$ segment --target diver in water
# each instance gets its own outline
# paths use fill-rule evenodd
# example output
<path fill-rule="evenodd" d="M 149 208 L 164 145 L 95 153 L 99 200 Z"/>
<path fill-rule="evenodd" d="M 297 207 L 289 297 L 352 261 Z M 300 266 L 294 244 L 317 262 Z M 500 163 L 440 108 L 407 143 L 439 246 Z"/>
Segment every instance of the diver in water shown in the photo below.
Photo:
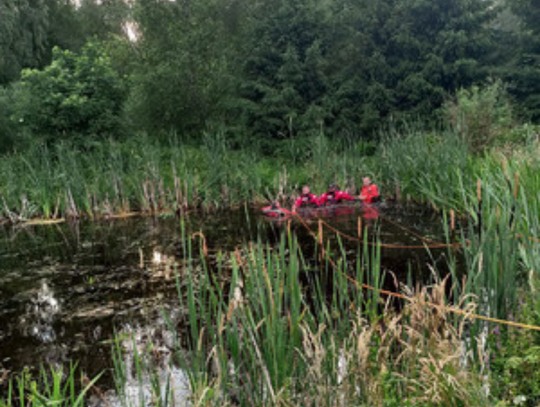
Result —
<path fill-rule="evenodd" d="M 327 191 L 320 197 L 319 202 L 319 206 L 328 206 L 340 204 L 344 201 L 352 201 L 355 199 L 351 195 L 344 191 L 340 190 L 338 185 L 334 184 L 330 184 Z"/>
<path fill-rule="evenodd" d="M 378 185 L 374 184 L 369 176 L 363 177 L 363 185 L 359 199 L 364 203 L 370 204 L 373 203 L 380 202 L 380 195 Z"/>
<path fill-rule="evenodd" d="M 300 208 L 308 208 L 306 207 L 313 208 L 319 206 L 319 200 L 316 195 L 312 194 L 308 185 L 305 185 L 302 189 L 302 194 L 295 202 L 293 206 L 293 212 Z"/>

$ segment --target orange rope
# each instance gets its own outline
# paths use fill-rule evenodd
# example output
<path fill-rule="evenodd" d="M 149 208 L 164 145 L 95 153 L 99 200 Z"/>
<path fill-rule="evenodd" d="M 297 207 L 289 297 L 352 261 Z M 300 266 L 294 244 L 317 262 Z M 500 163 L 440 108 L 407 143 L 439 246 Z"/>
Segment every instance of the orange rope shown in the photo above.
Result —
<path fill-rule="evenodd" d="M 445 248 L 460 248 L 462 247 L 461 243 L 453 243 L 449 244 L 436 242 L 434 243 L 427 243 L 427 242 L 423 245 L 402 245 L 386 243 L 376 243 L 367 241 L 367 245 L 378 246 L 385 248 L 396 249 L 406 249 Z M 364 240 L 347 234 L 335 228 L 322 219 L 319 219 L 326 227 L 334 232 L 339 235 L 348 240 L 358 242 L 364 242 Z"/>
<path fill-rule="evenodd" d="M 415 237 L 424 242 L 432 244 L 437 244 L 444 245 L 444 243 L 436 240 L 434 239 L 428 238 L 417 233 L 411 229 L 408 228 L 398 222 L 394 221 L 387 217 L 381 214 L 379 214 L 379 218 L 380 217 L 385 221 L 403 230 L 409 234 Z"/>
<path fill-rule="evenodd" d="M 474 319 L 520 328 L 538 331 L 540 331 L 540 326 L 529 325 L 495 318 L 488 317 L 481 315 L 472 313 L 468 313 L 462 310 L 437 304 L 430 302 L 425 303 L 431 307 L 447 311 L 451 313 L 468 317 Z M 347 279 L 358 287 L 381 293 L 381 294 L 401 299 L 412 302 L 411 298 L 402 294 L 386 290 L 376 288 L 363 283 L 358 282 L 347 274 L 342 272 L 342 273 Z M 296 216 L 313 237 L 317 238 L 317 236 L 301 216 L 295 213 Z M 336 264 L 331 258 L 327 257 L 326 258 L 329 262 L 336 270 L 340 271 L 339 267 Z"/>

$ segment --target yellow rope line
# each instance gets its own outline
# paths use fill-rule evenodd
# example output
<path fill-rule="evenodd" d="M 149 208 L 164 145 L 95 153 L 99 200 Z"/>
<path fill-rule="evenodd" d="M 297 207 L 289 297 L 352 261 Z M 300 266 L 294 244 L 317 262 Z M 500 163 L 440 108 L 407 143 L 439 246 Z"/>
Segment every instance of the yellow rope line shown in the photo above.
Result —
<path fill-rule="evenodd" d="M 429 302 L 425 303 L 434 308 L 440 309 L 459 315 L 465 316 L 474 319 L 520 328 L 538 331 L 540 331 L 540 326 L 529 325 L 511 321 L 488 317 L 479 314 L 469 313 L 462 310 Z M 364 288 L 369 290 L 378 292 L 385 295 L 405 300 L 410 302 L 414 301 L 411 298 L 402 294 L 386 290 L 376 288 L 357 281 L 345 273 L 341 273 L 350 281 L 358 287 Z M 301 216 L 295 213 L 296 216 L 313 237 L 317 238 L 317 236 Z M 339 268 L 331 258 L 327 257 L 326 258 L 329 262 L 336 270 L 340 271 Z"/>
<path fill-rule="evenodd" d="M 400 223 L 392 220 L 389 218 L 379 213 L 379 217 L 383 219 L 385 221 L 403 230 L 409 234 L 415 237 L 424 242 L 432 244 L 439 244 L 443 245 L 445 243 L 423 236 L 409 228 L 406 227 Z"/>
<path fill-rule="evenodd" d="M 367 244 L 373 246 L 379 246 L 384 248 L 399 249 L 414 249 L 437 248 L 459 248 L 463 246 L 459 243 L 453 243 L 449 244 L 443 243 L 427 243 L 427 242 L 423 245 L 402 245 L 386 243 L 377 243 L 368 241 Z M 364 242 L 364 240 L 360 238 L 354 237 L 343 232 L 327 223 L 327 222 L 319 218 L 319 221 L 323 224 L 329 229 L 348 240 L 359 242 Z"/>

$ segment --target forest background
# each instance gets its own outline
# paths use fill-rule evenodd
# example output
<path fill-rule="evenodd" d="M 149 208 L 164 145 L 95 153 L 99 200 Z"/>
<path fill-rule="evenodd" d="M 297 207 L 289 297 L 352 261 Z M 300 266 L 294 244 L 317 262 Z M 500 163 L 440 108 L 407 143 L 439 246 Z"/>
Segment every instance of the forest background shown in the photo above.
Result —
<path fill-rule="evenodd" d="M 512 121 L 539 123 L 540 112 L 540 4 L 534 0 L 409 0 L 405 1 L 389 0 L 208 0 L 203 2 L 148 0 L 121 1 L 117 0 L 3 0 L 0 4 L 0 153 L 23 151 L 33 145 L 53 144 L 61 140 L 83 145 L 106 139 L 124 140 L 142 132 L 154 139 L 168 139 L 172 131 L 188 143 L 199 144 L 205 131 L 223 134 L 233 148 L 256 144 L 263 153 L 274 153 L 277 139 L 305 138 L 323 131 L 329 138 L 377 141 L 381 128 L 406 122 L 420 122 L 434 127 L 449 117 L 446 106 L 460 89 L 488 86 L 497 87 L 513 105 Z"/>

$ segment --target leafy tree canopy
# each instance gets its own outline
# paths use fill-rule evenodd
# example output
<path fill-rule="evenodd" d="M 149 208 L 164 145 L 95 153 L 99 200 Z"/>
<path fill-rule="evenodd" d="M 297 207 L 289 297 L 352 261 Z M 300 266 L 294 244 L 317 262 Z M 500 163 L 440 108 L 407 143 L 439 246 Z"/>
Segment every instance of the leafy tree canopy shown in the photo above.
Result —
<path fill-rule="evenodd" d="M 98 43 L 90 42 L 78 54 L 70 51 L 63 51 L 57 48 L 53 50 L 53 62 L 43 70 L 31 69 L 23 71 L 19 89 L 19 103 L 15 115 L 23 127 L 35 133 L 57 138 L 74 134 L 89 135 L 115 134 L 119 129 L 119 119 L 125 93 L 122 80 L 112 68 L 110 60 L 105 54 Z"/>

